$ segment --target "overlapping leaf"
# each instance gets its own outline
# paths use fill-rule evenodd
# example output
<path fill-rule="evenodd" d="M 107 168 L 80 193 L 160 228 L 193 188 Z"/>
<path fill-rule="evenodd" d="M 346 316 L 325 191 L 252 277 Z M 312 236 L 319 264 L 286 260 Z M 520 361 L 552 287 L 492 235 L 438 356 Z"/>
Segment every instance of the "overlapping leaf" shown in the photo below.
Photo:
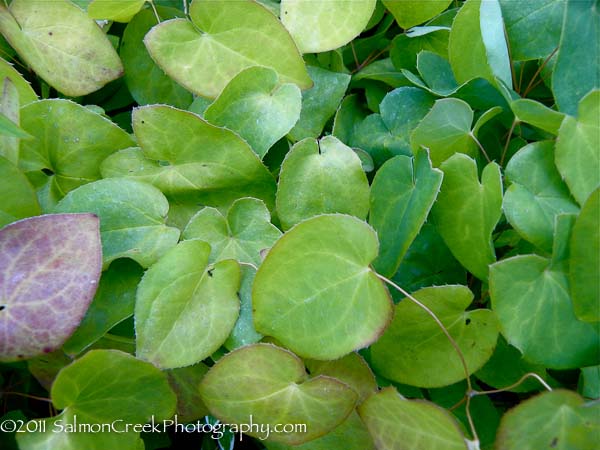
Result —
<path fill-rule="evenodd" d="M 336 359 L 359 348 L 365 347 L 375 341 L 386 327 L 391 317 L 392 306 L 386 288 L 368 266 L 377 255 L 378 242 L 375 232 L 365 223 L 353 217 L 342 215 L 322 215 L 307 220 L 299 224 L 285 234 L 270 251 L 258 271 L 253 288 L 254 323 L 258 331 L 266 335 L 272 336 L 299 355 L 315 359 Z"/>

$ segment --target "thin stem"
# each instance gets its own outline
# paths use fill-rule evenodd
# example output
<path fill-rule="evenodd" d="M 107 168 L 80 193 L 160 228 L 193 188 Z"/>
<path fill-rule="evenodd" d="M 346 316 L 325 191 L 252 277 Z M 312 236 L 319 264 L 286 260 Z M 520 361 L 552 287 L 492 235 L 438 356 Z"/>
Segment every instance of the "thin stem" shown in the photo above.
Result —
<path fill-rule="evenodd" d="M 515 118 L 513 121 L 506 140 L 501 157 L 500 162 L 500 166 L 502 166 L 504 162 L 510 142 L 513 133 L 516 126 L 519 121 Z"/>
<path fill-rule="evenodd" d="M 470 399 L 474 391 L 472 385 L 467 364 L 462 351 L 455 340 L 450 334 L 446 327 L 431 309 L 418 300 L 405 290 L 395 283 L 382 275 L 374 272 L 376 276 L 386 283 L 393 287 L 431 316 L 436 323 L 440 328 L 456 351 L 464 370 L 466 383 L 467 383 L 467 391 L 465 396 L 466 402 L 465 406 L 467 419 L 468 420 L 472 435 L 475 441 L 479 442 L 478 436 L 470 412 Z"/>
<path fill-rule="evenodd" d="M 405 290 L 392 281 L 382 275 L 374 272 L 376 276 L 397 290 L 426 312 L 427 314 L 431 316 L 446 336 L 456 351 L 457 355 L 458 355 L 464 370 L 468 389 L 468 392 L 472 391 L 472 386 L 470 381 L 468 368 L 462 352 L 460 348 L 445 326 L 431 309 L 415 298 Z"/>
<path fill-rule="evenodd" d="M 353 41 L 350 42 L 352 53 L 353 55 L 356 68 L 355 71 L 359 70 L 360 63 L 359 63 L 358 59 L 354 46 Z"/>
<path fill-rule="evenodd" d="M 470 135 L 481 151 L 485 157 L 488 163 L 492 162 L 487 153 L 482 145 L 472 131 L 471 133 L 470 131 Z"/>
<path fill-rule="evenodd" d="M 472 396 L 483 395 L 498 393 L 508 391 L 518 386 L 524 382 L 528 378 L 534 378 L 543 385 L 546 390 L 550 391 L 554 390 L 537 374 L 532 372 L 530 372 L 525 374 L 516 382 L 506 387 L 500 389 L 481 391 L 473 391 L 471 394 Z"/>
<path fill-rule="evenodd" d="M 158 23 L 160 24 L 161 22 L 160 17 L 155 6 L 153 1 L 151 0 L 147 0 L 150 4 L 156 18 Z"/>
<path fill-rule="evenodd" d="M 466 395 L 464 395 L 458 402 L 448 409 L 449 411 L 453 411 L 462 405 L 467 400 L 468 396 Z"/>
<path fill-rule="evenodd" d="M 183 0 L 183 6 L 184 14 L 187 15 L 188 15 L 188 4 L 187 0 Z"/>
<path fill-rule="evenodd" d="M 32 399 L 51 403 L 51 399 L 42 397 L 35 396 L 30 394 L 20 393 L 22 392 L 5 391 L 0 392 L 4 395 L 14 395 Z"/>
<path fill-rule="evenodd" d="M 527 62 L 523 62 L 521 65 L 520 69 L 519 78 L 519 82 L 517 92 L 518 93 L 520 94 L 523 81 L 524 69 L 525 66 Z"/>
<path fill-rule="evenodd" d="M 534 81 L 557 51 L 558 51 L 559 47 L 556 47 L 552 52 L 543 62 L 538 68 L 534 74 L 525 90 L 522 95 L 522 97 L 526 97 L 527 95 L 536 85 L 533 84 Z"/>
<path fill-rule="evenodd" d="M 135 340 L 133 338 L 129 338 L 108 333 L 104 335 L 104 339 L 105 338 L 114 342 L 117 342 L 127 344 L 135 344 Z"/>

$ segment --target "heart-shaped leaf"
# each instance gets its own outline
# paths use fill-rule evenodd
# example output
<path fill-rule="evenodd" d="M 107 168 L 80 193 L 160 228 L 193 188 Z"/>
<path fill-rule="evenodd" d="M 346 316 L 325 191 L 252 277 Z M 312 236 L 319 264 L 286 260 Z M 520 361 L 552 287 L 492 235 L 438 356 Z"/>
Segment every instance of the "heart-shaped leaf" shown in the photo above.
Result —
<path fill-rule="evenodd" d="M 325 434 L 341 423 L 352 411 L 357 400 L 357 394 L 345 384 L 333 378 L 322 375 L 309 379 L 301 360 L 290 352 L 269 344 L 254 344 L 236 350 L 221 358 L 211 369 L 200 384 L 200 395 L 212 414 L 227 423 L 246 423 L 251 415 L 253 422 L 272 426 L 277 423 L 298 423 L 307 425 L 305 430 L 286 433 L 270 433 L 269 440 L 295 445 L 314 439 Z M 265 434 L 253 429 L 246 434 L 265 439 Z"/>
<path fill-rule="evenodd" d="M 581 211 L 574 225 L 570 242 L 569 279 L 572 299 L 576 316 L 581 320 L 589 322 L 600 322 L 600 307 L 598 301 L 600 297 L 600 285 L 598 281 L 600 277 L 600 238 L 599 234 L 600 226 L 600 188 L 594 191 L 588 198 Z"/>
<path fill-rule="evenodd" d="M 600 124 L 598 120 L 600 113 L 600 90 L 595 90 L 583 98 L 580 103 L 577 117 L 566 116 L 559 130 L 555 156 L 556 165 L 574 197 L 580 205 L 584 204 L 588 197 L 600 184 L 600 133 Z"/>
<path fill-rule="evenodd" d="M 422 387 L 436 387 L 449 385 L 465 378 L 465 371 L 457 352 L 437 323 L 420 307 L 406 298 L 396 305 L 393 321 L 381 338 L 370 349 L 370 358 L 373 368 L 377 373 L 397 382 Z M 473 373 L 482 367 L 492 355 L 498 335 L 498 324 L 494 315 L 489 309 L 481 309 L 465 311 L 474 298 L 472 292 L 466 286 L 440 286 L 424 288 L 414 293 L 414 297 L 434 312 L 457 343 L 463 354 L 469 373 Z"/>
<path fill-rule="evenodd" d="M 236 294 L 240 283 L 239 265 L 233 260 L 225 260 L 209 266 L 210 245 L 198 240 L 189 240 L 180 243 L 168 252 L 146 272 L 138 287 L 135 310 L 137 356 L 162 368 L 173 368 L 191 365 L 208 357 L 224 343 L 238 318 L 239 308 L 239 300 Z"/>
<path fill-rule="evenodd" d="M 332 136 L 327 136 L 318 141 L 308 138 L 296 144 L 286 156 L 281 168 L 276 201 L 277 213 L 284 230 L 288 229 L 305 219 L 324 213 L 341 213 L 353 215 L 361 219 L 366 219 L 369 207 L 369 186 L 359 158 L 351 149 Z"/>
<path fill-rule="evenodd" d="M 590 91 L 600 88 L 600 81 L 598 77 L 598 63 L 600 51 L 600 42 L 598 38 L 600 31 L 600 17 L 595 0 L 584 0 L 575 2 L 568 2 L 564 4 L 564 16 L 562 22 L 562 32 L 552 73 L 551 86 L 559 111 L 575 116 L 585 96 L 589 95 Z M 594 108 L 594 103 L 590 99 L 590 106 Z M 596 97 L 595 107 L 598 109 Z M 577 70 L 572 69 L 577 66 Z"/>
<path fill-rule="evenodd" d="M 425 22 L 434 17 L 445 10 L 451 2 L 451 0 L 428 0 L 425 4 L 421 1 L 407 0 L 383 0 L 383 3 L 386 7 L 393 15 L 397 22 L 402 28 L 407 29 Z"/>
<path fill-rule="evenodd" d="M 518 151 L 510 160 L 506 168 L 505 176 L 510 185 L 505 194 L 503 202 L 503 209 L 508 221 L 519 233 L 524 238 L 548 252 L 552 250 L 554 231 L 556 216 L 562 213 L 576 213 L 580 210 L 571 197 L 568 189 L 562 180 L 554 163 L 554 144 L 550 141 L 531 143 Z"/>
<path fill-rule="evenodd" d="M 129 23 L 124 31 L 119 49 L 119 53 L 125 70 L 124 80 L 131 95 L 139 105 L 156 104 L 168 104 L 180 108 L 187 108 L 193 101 L 192 94 L 179 85 L 164 73 L 151 58 L 143 42 L 144 37 L 152 27 L 158 23 L 153 10 L 147 9 L 138 13 Z M 182 12 L 174 8 L 156 7 L 157 12 L 163 20 L 183 16 Z"/>
<path fill-rule="evenodd" d="M 423 146 L 429 150 L 433 165 L 437 167 L 451 156 L 458 152 L 472 156 L 476 156 L 477 148 L 471 130 L 473 119 L 473 111 L 467 103 L 459 99 L 449 98 L 436 101 L 435 105 L 414 130 L 410 136 L 410 140 L 413 151 Z"/>
<path fill-rule="evenodd" d="M 301 356 L 316 359 L 337 359 L 354 350 L 367 346 L 376 340 L 388 324 L 391 317 L 392 307 L 387 289 L 368 266 L 377 255 L 378 245 L 376 233 L 365 223 L 351 216 L 337 215 L 322 215 L 301 222 L 285 234 L 268 253 L 256 276 L 253 288 L 254 321 L 257 331 L 275 338 Z"/>
<path fill-rule="evenodd" d="M 568 274 L 565 265 L 565 251 L 568 247 L 570 228 L 574 219 L 572 215 L 558 215 L 556 227 L 553 258 L 549 259 L 536 255 L 521 255 L 503 260 L 490 266 L 490 294 L 493 308 L 500 322 L 502 333 L 510 344 L 519 349 L 530 362 L 538 363 L 551 368 L 570 368 L 581 367 L 600 363 L 600 356 L 597 351 L 600 344 L 599 325 L 578 321 L 573 310 L 573 303 L 569 295 Z"/>
<path fill-rule="evenodd" d="M 123 67 L 117 54 L 105 34 L 86 13 L 69 1 L 56 1 L 52 2 L 42 1 L 14 0 L 8 9 L 0 5 L 0 30 L 26 63 L 49 84 L 65 95 L 78 96 L 94 92 L 109 82 L 121 76 L 123 72 Z"/>
<path fill-rule="evenodd" d="M 502 183 L 499 165 L 492 163 L 488 164 L 483 170 L 480 183 L 478 178 L 476 161 L 461 153 L 457 153 L 444 162 L 441 167 L 444 173 L 444 177 L 440 193 L 432 209 L 432 215 L 439 232 L 455 257 L 472 273 L 483 281 L 488 279 L 488 265 L 496 260 L 492 239 L 492 233 L 501 215 L 502 197 Z"/>
<path fill-rule="evenodd" d="M 291 82 L 304 89 L 311 87 L 311 82 L 302 59 L 289 33 L 272 13 L 258 3 L 248 0 L 232 2 L 225 0 L 194 0 L 190 6 L 190 21 L 183 19 L 175 19 L 164 22 L 156 26 L 146 35 L 145 43 L 151 56 L 166 73 L 183 86 L 195 93 L 207 97 L 216 97 L 236 74 L 250 66 L 264 66 L 276 71 L 284 83 Z"/>
<path fill-rule="evenodd" d="M 193 216 L 183 232 L 183 239 L 198 239 L 209 243 L 211 247 L 210 263 L 228 259 L 234 259 L 241 262 L 253 264 L 258 267 L 262 261 L 261 251 L 272 247 L 281 235 L 279 229 L 271 224 L 271 216 L 264 203 L 260 200 L 249 198 L 244 198 L 235 201 L 224 216 L 216 208 L 206 207 Z"/>
<path fill-rule="evenodd" d="M 38 191 L 38 195 L 45 210 L 51 210 L 66 193 L 84 184 L 101 178 L 99 167 L 101 162 L 109 155 L 119 150 L 135 145 L 133 139 L 124 131 L 111 121 L 91 110 L 68 100 L 52 99 L 31 103 L 21 109 L 21 122 L 23 129 L 36 138 L 31 140 L 23 140 L 21 144 L 19 166 L 26 174 Z"/>
<path fill-rule="evenodd" d="M 379 273 L 391 277 L 396 271 L 410 245 L 418 234 L 438 193 L 442 182 L 443 174 L 440 170 L 432 168 L 427 151 L 423 150 L 418 150 L 415 157 L 397 156 L 387 161 L 378 171 L 373 181 L 371 189 L 369 222 L 378 233 L 381 249 L 380 254 L 373 265 Z"/>
<path fill-rule="evenodd" d="M 0 346 L 0 360 L 7 361 L 29 358 L 53 351 L 61 346 L 80 323 L 95 293 L 101 270 L 101 245 L 98 227 L 98 218 L 90 214 L 59 214 L 33 217 L 10 224 L 0 230 L 0 267 L 4 267 L 0 275 L 0 333 L 3 337 Z"/>
<path fill-rule="evenodd" d="M 383 164 L 386 160 L 395 155 L 401 155 L 412 156 L 412 151 L 409 139 L 411 133 L 428 113 L 434 104 L 435 98 L 425 91 L 412 87 L 401 87 L 386 94 L 379 106 L 380 114 L 371 115 L 358 125 L 352 145 L 366 150 L 373 158 L 377 167 Z"/>
<path fill-rule="evenodd" d="M 383 390 L 369 398 L 359 406 L 358 411 L 363 421 L 366 425 L 378 449 L 419 450 L 468 450 L 464 437 L 456 420 L 446 411 L 433 403 L 419 400 L 408 400 L 401 396 L 395 389 L 390 387 Z"/>
<path fill-rule="evenodd" d="M 597 437 L 600 432 L 600 404 L 585 404 L 584 399 L 574 392 L 563 390 L 557 390 L 552 392 L 547 392 L 528 399 L 506 413 L 503 417 L 498 430 L 498 435 L 496 443 L 497 450 L 537 450 L 543 448 L 554 448 L 562 450 L 594 449 L 597 445 Z"/>
<path fill-rule="evenodd" d="M 329 71 L 319 67 L 309 66 L 308 73 L 313 82 L 313 86 L 302 93 L 302 103 L 300 117 L 298 121 L 288 135 L 294 140 L 299 141 L 308 137 L 316 138 L 320 136 L 328 120 L 333 116 L 346 92 L 351 78 L 348 74 Z"/>
<path fill-rule="evenodd" d="M 292 36 L 301 53 L 317 53 L 336 49 L 348 43 L 362 32 L 367 25 L 375 8 L 376 0 L 350 0 L 316 2 L 309 0 L 282 0 L 281 5 L 281 20 Z"/>
<path fill-rule="evenodd" d="M 165 218 L 169 209 L 167 199 L 155 188 L 145 183 L 126 179 L 106 179 L 84 185 L 68 194 L 56 207 L 56 212 L 92 212 L 100 217 L 100 230 L 102 238 L 103 262 L 105 268 L 115 259 L 126 257 L 133 259 L 143 267 L 148 267 L 169 249 L 177 243 L 179 236 L 179 230 L 165 226 Z"/>
<path fill-rule="evenodd" d="M 302 98 L 300 90 L 295 84 L 290 83 L 280 84 L 278 74 L 274 71 L 264 67 L 251 67 L 237 74 L 227 85 L 216 100 L 208 107 L 204 114 L 205 119 L 213 124 L 226 127 L 236 132 L 249 143 L 253 150 L 262 158 L 275 142 L 286 135 L 294 127 L 300 116 Z"/>
<path fill-rule="evenodd" d="M 506 33 L 510 46 L 511 56 L 514 61 L 523 61 L 544 58 L 551 54 L 558 45 L 562 27 L 563 13 L 567 2 L 558 2 L 554 0 L 535 0 L 522 3 L 511 0 L 499 0 L 505 25 Z"/>
<path fill-rule="evenodd" d="M 22 172 L 13 164 L 0 155 L 0 198 L 2 198 L 2 203 L 0 206 L 0 227 L 20 219 L 37 215 L 41 213 L 40 207 L 33 188 Z"/>
<path fill-rule="evenodd" d="M 133 112 L 133 127 L 141 149 L 133 148 L 122 151 L 105 160 L 101 169 L 104 177 L 128 177 L 153 184 L 171 199 L 182 200 L 194 204 L 196 210 L 202 205 L 226 207 L 240 197 L 254 197 L 263 200 L 269 208 L 273 207 L 276 187 L 274 178 L 244 140 L 232 131 L 209 124 L 195 114 L 166 106 L 155 105 L 139 108 Z"/>
<path fill-rule="evenodd" d="M 480 77 L 487 79 L 492 84 L 496 84 L 496 77 L 508 86 L 512 87 L 511 65 L 504 30 L 501 7 L 498 0 L 467 0 L 456 16 L 451 29 L 448 49 L 449 57 L 456 79 L 460 83 L 466 82 L 473 78 Z"/>
<path fill-rule="evenodd" d="M 510 107 L 515 115 L 515 119 L 535 126 L 554 135 L 557 135 L 565 115 L 561 113 L 549 108 L 541 103 L 530 99 L 518 99 L 510 103 Z"/>

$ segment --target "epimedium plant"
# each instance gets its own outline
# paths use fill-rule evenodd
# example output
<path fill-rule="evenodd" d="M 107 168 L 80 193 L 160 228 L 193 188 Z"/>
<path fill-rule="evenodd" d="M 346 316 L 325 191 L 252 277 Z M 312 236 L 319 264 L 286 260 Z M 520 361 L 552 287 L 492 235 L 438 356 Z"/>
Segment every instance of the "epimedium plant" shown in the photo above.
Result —
<path fill-rule="evenodd" d="M 175 448 L 192 439 L 200 449 L 263 448 L 268 450 L 473 449 L 596 449 L 600 432 L 600 133 L 599 12 L 595 0 L 473 0 L 461 1 L 339 0 L 47 1 L 11 0 L 0 5 L 0 199 L 0 380 L 2 384 L 2 448 L 99 449 Z M 303 424 L 305 429 L 264 434 L 264 428 L 247 430 L 243 442 L 231 434 L 183 433 L 172 424 Z M 74 432 L 78 425 L 161 423 L 171 427 Z"/>

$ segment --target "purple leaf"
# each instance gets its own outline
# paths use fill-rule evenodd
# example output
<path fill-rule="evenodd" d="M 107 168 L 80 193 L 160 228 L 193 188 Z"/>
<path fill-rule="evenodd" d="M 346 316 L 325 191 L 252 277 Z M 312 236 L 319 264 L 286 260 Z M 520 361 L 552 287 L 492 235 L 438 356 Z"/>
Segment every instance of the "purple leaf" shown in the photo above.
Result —
<path fill-rule="evenodd" d="M 78 326 L 95 294 L 102 267 L 101 244 L 99 230 L 99 219 L 94 214 L 57 214 L 33 217 L 12 223 L 0 229 L 0 361 L 11 361 L 29 358 L 53 351 L 60 347 Z"/>

